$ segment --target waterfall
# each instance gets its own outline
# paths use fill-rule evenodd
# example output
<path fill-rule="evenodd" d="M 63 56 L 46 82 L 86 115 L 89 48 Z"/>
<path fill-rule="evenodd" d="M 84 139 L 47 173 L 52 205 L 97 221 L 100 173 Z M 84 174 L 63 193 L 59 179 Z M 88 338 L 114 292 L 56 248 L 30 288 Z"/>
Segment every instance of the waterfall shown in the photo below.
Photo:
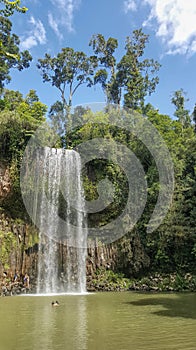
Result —
<path fill-rule="evenodd" d="M 39 242 L 38 265 L 37 293 L 55 293 L 70 292 L 81 293 L 86 291 L 86 243 L 87 237 L 83 229 L 86 225 L 86 219 L 83 190 L 81 180 L 81 163 L 79 154 L 72 150 L 68 150 L 56 149 L 45 147 L 43 152 L 38 152 L 36 160 L 37 164 L 35 168 L 37 181 L 37 191 L 34 203 L 37 206 L 33 210 L 39 218 Z"/>
<path fill-rule="evenodd" d="M 67 233 L 71 229 L 69 228 L 71 219 L 75 219 L 76 231 L 74 235 L 69 236 L 68 240 L 67 249 L 67 262 L 66 266 L 67 286 L 67 291 L 70 292 L 74 291 L 85 292 L 86 288 L 86 245 L 86 238 L 82 230 L 85 222 L 84 207 L 84 199 L 82 186 L 81 181 L 81 166 L 79 154 L 73 151 L 67 151 L 65 161 L 65 179 L 67 182 L 66 190 L 67 204 Z M 78 210 L 74 218 L 74 213 L 72 213 L 71 206 L 70 198 L 75 197 Z"/>

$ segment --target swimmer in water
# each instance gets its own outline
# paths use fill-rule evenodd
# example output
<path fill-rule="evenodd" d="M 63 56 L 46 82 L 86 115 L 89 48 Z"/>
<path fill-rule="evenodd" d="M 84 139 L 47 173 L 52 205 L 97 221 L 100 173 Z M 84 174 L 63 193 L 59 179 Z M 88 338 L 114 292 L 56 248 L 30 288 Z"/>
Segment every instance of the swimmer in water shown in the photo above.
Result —
<path fill-rule="evenodd" d="M 52 301 L 52 303 L 51 303 L 53 307 L 59 306 L 59 302 L 57 300 L 56 302 Z"/>

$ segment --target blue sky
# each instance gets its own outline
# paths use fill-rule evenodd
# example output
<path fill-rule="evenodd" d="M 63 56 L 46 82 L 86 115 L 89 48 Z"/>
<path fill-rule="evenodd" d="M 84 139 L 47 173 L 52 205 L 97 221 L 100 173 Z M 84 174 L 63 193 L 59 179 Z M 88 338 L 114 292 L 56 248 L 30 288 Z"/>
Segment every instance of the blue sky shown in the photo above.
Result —
<path fill-rule="evenodd" d="M 147 100 L 164 114 L 173 115 L 174 109 L 170 102 L 172 93 L 182 87 L 187 93 L 188 99 L 187 106 L 192 112 L 196 99 L 196 0 L 93 0 L 23 0 L 22 4 L 28 7 L 28 12 L 24 14 L 17 14 L 13 16 L 13 31 L 21 38 L 21 49 L 28 49 L 34 58 L 30 68 L 22 72 L 12 71 L 12 82 L 6 86 L 10 89 L 19 90 L 26 95 L 30 89 L 35 89 L 41 101 L 49 106 L 59 99 L 59 92 L 48 83 L 43 83 L 36 65 L 38 58 L 43 58 L 46 51 L 53 56 L 60 52 L 62 47 L 72 47 L 76 50 L 82 50 L 89 54 L 93 54 L 88 45 L 90 39 L 93 34 L 101 33 L 107 38 L 111 36 L 117 38 L 119 42 L 117 57 L 122 56 L 126 36 L 130 36 L 133 30 L 142 27 L 144 32 L 150 35 L 150 40 L 146 50 L 146 57 L 158 60 L 162 66 L 159 72 L 160 81 L 155 93 Z M 104 102 L 104 96 L 100 87 L 96 86 L 90 89 L 81 87 L 73 101 L 74 105 L 91 102 Z"/>

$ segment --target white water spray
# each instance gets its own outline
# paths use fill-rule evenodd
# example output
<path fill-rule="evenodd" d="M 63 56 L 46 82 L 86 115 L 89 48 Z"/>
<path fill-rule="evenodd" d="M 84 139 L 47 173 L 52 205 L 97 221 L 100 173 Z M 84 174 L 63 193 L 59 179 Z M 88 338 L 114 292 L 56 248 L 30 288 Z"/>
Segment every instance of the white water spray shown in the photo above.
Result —
<path fill-rule="evenodd" d="M 80 157 L 77 152 L 70 150 L 53 149 L 45 147 L 42 154 L 38 153 L 36 169 L 39 169 L 39 187 L 42 192 L 37 195 L 40 199 L 39 213 L 35 213 L 39 216 L 40 227 L 39 236 L 38 270 L 37 293 L 61 293 L 65 292 L 74 293 L 84 293 L 86 290 L 86 243 L 87 238 L 84 234 L 82 228 L 86 226 L 86 221 L 84 199 L 81 178 L 81 166 Z M 59 235 L 59 240 L 57 240 L 58 232 L 62 230 L 60 226 L 59 216 L 63 216 L 60 220 L 66 221 L 64 236 L 61 231 Z M 74 236 L 70 229 L 70 224 L 75 226 Z M 73 208 L 73 197 L 76 204 L 77 202 L 77 208 Z M 63 262 L 61 253 L 62 249 L 67 252 L 63 256 Z"/>

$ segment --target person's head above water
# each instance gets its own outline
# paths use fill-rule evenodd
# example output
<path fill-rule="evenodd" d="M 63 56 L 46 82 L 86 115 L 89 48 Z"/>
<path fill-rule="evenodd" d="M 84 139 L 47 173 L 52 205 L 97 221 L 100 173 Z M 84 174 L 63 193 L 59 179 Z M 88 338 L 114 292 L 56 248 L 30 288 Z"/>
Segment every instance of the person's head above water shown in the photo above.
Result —
<path fill-rule="evenodd" d="M 52 306 L 59 306 L 59 302 L 57 300 L 56 302 L 52 301 L 51 305 L 52 303 Z"/>

